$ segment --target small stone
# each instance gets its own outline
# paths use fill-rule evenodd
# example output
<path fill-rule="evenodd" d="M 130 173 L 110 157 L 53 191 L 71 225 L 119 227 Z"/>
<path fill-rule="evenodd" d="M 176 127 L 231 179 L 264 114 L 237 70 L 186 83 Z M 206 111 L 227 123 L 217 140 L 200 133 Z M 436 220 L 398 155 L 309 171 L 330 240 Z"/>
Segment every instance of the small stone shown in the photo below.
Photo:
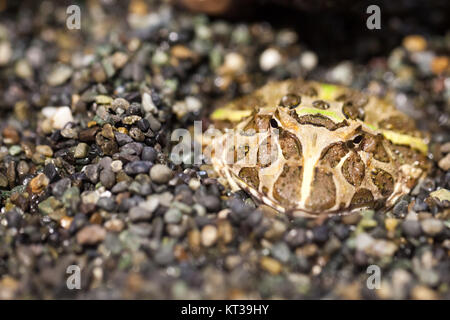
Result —
<path fill-rule="evenodd" d="M 5 144 L 18 144 L 20 141 L 20 136 L 17 130 L 14 128 L 10 126 L 8 126 L 4 128 L 2 132 L 3 140 Z"/>
<path fill-rule="evenodd" d="M 106 230 L 114 232 L 120 232 L 124 229 L 125 225 L 123 221 L 119 219 L 113 219 L 106 221 L 104 226 Z"/>
<path fill-rule="evenodd" d="M 130 104 L 128 101 L 122 98 L 117 98 L 115 99 L 114 99 L 111 105 L 112 109 L 115 111 L 119 108 L 126 111 L 129 108 Z"/>
<path fill-rule="evenodd" d="M 152 163 L 148 161 L 134 161 L 129 163 L 124 167 L 124 169 L 125 173 L 129 175 L 134 175 L 142 173 L 148 173 L 152 165 Z"/>
<path fill-rule="evenodd" d="M 226 54 L 224 58 L 224 63 L 222 67 L 221 66 L 221 71 L 224 73 L 233 73 L 231 74 L 239 73 L 243 72 L 245 69 L 245 61 L 244 57 L 240 54 L 235 52 L 231 52 L 231 53 Z"/>
<path fill-rule="evenodd" d="M 115 173 L 116 173 L 122 170 L 123 162 L 119 160 L 116 160 L 111 162 L 111 170 Z"/>
<path fill-rule="evenodd" d="M 439 161 L 438 164 L 441 169 L 445 171 L 449 171 L 450 169 L 450 153 L 449 153 Z"/>
<path fill-rule="evenodd" d="M 307 240 L 306 231 L 303 229 L 292 229 L 286 234 L 285 239 L 286 243 L 290 245 L 292 247 L 298 247 L 304 244 Z"/>
<path fill-rule="evenodd" d="M 450 60 L 448 56 L 437 56 L 432 60 L 431 67 L 432 72 L 437 75 L 441 74 L 448 70 L 450 65 Z"/>
<path fill-rule="evenodd" d="M 15 156 L 19 155 L 22 151 L 22 148 L 18 145 L 14 145 L 10 147 L 9 152 L 10 155 Z"/>
<path fill-rule="evenodd" d="M 95 97 L 95 100 L 97 104 L 111 104 L 113 101 L 114 100 L 110 97 L 105 95 L 99 95 Z"/>
<path fill-rule="evenodd" d="M 97 244 L 105 239 L 106 235 L 106 230 L 102 227 L 98 225 L 94 224 L 95 225 L 90 225 L 85 227 L 78 232 L 76 236 L 77 242 L 82 245 L 93 245 Z"/>
<path fill-rule="evenodd" d="M 268 71 L 272 69 L 280 64 L 282 60 L 282 57 L 280 53 L 277 49 L 273 48 L 267 48 L 261 55 L 259 59 L 259 63 L 260 67 L 263 71 Z"/>
<path fill-rule="evenodd" d="M 260 260 L 260 264 L 263 269 L 267 271 L 273 275 L 278 275 L 282 270 L 282 265 L 276 260 L 272 258 L 264 256 Z"/>
<path fill-rule="evenodd" d="M 144 208 L 140 206 L 136 207 L 134 207 L 129 210 L 129 217 L 132 222 L 137 222 L 150 220 L 152 216 L 152 211 L 147 210 Z"/>
<path fill-rule="evenodd" d="M 8 227 L 13 228 L 17 228 L 21 225 L 22 219 L 22 215 L 14 209 L 5 213 L 5 217 L 7 222 Z"/>
<path fill-rule="evenodd" d="M 115 138 L 120 147 L 121 146 L 122 146 L 128 143 L 134 142 L 133 141 L 133 140 L 129 135 L 119 132 L 115 132 Z"/>
<path fill-rule="evenodd" d="M 150 177 L 152 181 L 158 184 L 163 184 L 168 182 L 173 176 L 173 171 L 168 167 L 166 165 L 156 164 L 151 168 L 150 173 Z"/>
<path fill-rule="evenodd" d="M 404 48 L 411 52 L 419 52 L 425 50 L 427 46 L 427 42 L 425 38 L 423 36 L 419 35 L 409 35 L 403 39 L 403 44 Z"/>
<path fill-rule="evenodd" d="M 96 141 L 96 133 L 98 132 L 99 128 L 98 126 L 94 126 L 84 129 L 82 129 L 79 133 L 79 140 L 85 142 L 92 142 Z"/>
<path fill-rule="evenodd" d="M 307 51 L 303 53 L 300 58 L 300 63 L 302 67 L 308 71 L 312 70 L 313 69 L 317 66 L 318 60 L 317 56 L 314 52 L 308 51 Z"/>
<path fill-rule="evenodd" d="M 4 66 L 8 64 L 13 54 L 13 49 L 12 51 L 11 43 L 7 41 L 0 41 L 0 66 Z"/>
<path fill-rule="evenodd" d="M 52 196 L 39 203 L 38 207 L 41 214 L 45 215 L 49 215 L 53 213 L 56 209 L 62 206 L 62 203 L 54 197 Z"/>
<path fill-rule="evenodd" d="M 430 236 L 435 236 L 439 234 L 443 231 L 444 227 L 444 225 L 442 221 L 438 219 L 433 218 L 429 218 L 421 221 L 421 226 L 424 233 Z"/>
<path fill-rule="evenodd" d="M 172 208 L 168 210 L 167 210 L 164 216 L 164 221 L 167 223 L 172 224 L 176 224 L 180 223 L 182 218 L 182 214 L 180 210 L 176 208 Z"/>
<path fill-rule="evenodd" d="M 35 193 L 39 193 L 43 191 L 48 185 L 50 181 L 48 177 L 45 174 L 41 173 L 40 173 L 30 181 L 30 185 L 29 183 L 32 192 Z"/>
<path fill-rule="evenodd" d="M 102 127 L 102 129 L 101 134 L 106 138 L 112 140 L 113 140 L 115 136 L 114 135 L 113 127 L 108 123 Z"/>
<path fill-rule="evenodd" d="M 111 189 L 114 185 L 116 181 L 115 175 L 113 171 L 110 169 L 105 169 L 101 171 L 100 176 L 100 180 L 103 186 L 107 188 L 107 189 Z"/>
<path fill-rule="evenodd" d="M 57 86 L 61 85 L 67 81 L 72 75 L 73 71 L 71 67 L 62 64 L 57 66 L 48 74 L 47 79 L 47 83 L 51 86 Z"/>
<path fill-rule="evenodd" d="M 438 294 L 436 293 L 431 289 L 425 286 L 421 285 L 417 285 L 412 289 L 411 294 L 411 298 L 417 300 L 437 300 L 438 298 Z"/>
<path fill-rule="evenodd" d="M 74 151 L 74 158 L 79 159 L 85 158 L 86 157 L 89 150 L 89 148 L 88 144 L 84 143 L 79 143 L 76 147 Z"/>
<path fill-rule="evenodd" d="M 53 151 L 50 146 L 46 145 L 40 145 L 36 146 L 36 152 L 37 152 L 47 157 L 52 157 L 53 155 Z"/>
<path fill-rule="evenodd" d="M 142 98 L 142 107 L 146 113 L 156 113 L 157 111 L 157 109 L 149 93 L 143 93 Z"/>
<path fill-rule="evenodd" d="M 107 211 L 110 212 L 114 211 L 116 207 L 115 199 L 112 197 L 100 197 L 96 204 L 98 207 Z"/>
<path fill-rule="evenodd" d="M 153 162 L 155 161 L 157 157 L 157 153 L 155 149 L 151 147 L 144 147 L 141 154 L 142 160 L 147 161 Z"/>
<path fill-rule="evenodd" d="M 88 179 L 94 184 L 98 182 L 99 176 L 99 165 L 97 164 L 90 164 L 85 167 L 85 171 L 84 171 Z"/>
<path fill-rule="evenodd" d="M 209 212 L 216 212 L 220 210 L 221 208 L 221 200 L 216 196 L 211 195 L 207 195 L 205 196 L 199 198 L 201 199 L 198 199 L 198 203 L 205 207 Z"/>
<path fill-rule="evenodd" d="M 399 220 L 394 218 L 387 218 L 385 221 L 385 228 L 390 232 L 394 232 L 399 222 Z"/>
<path fill-rule="evenodd" d="M 440 147 L 440 151 L 444 154 L 450 153 L 450 142 L 448 142 L 444 144 Z"/>
<path fill-rule="evenodd" d="M 218 232 L 216 227 L 212 225 L 207 225 L 202 229 L 201 234 L 201 242 L 203 246 L 208 247 L 209 247 L 215 244 L 216 241 L 218 236 Z"/>
<path fill-rule="evenodd" d="M 53 163 L 48 163 L 44 168 L 43 173 L 47 176 L 51 183 L 52 182 L 53 182 L 59 178 L 59 176 L 55 166 Z"/>
<path fill-rule="evenodd" d="M 290 250 L 286 243 L 282 242 L 275 244 L 272 248 L 271 253 L 272 251 L 272 256 L 276 259 L 284 263 L 288 262 L 291 254 Z"/>
<path fill-rule="evenodd" d="M 124 124 L 131 125 L 138 121 L 142 119 L 140 116 L 134 115 L 130 115 L 132 116 L 128 116 L 124 118 L 123 119 L 122 121 Z"/>
<path fill-rule="evenodd" d="M 61 107 L 57 108 L 53 107 L 46 107 L 42 109 L 42 113 L 46 118 L 50 120 L 51 125 L 53 129 L 59 130 L 63 129 L 66 124 L 74 121 L 71 110 L 69 107 L 65 106 L 66 107 Z"/>

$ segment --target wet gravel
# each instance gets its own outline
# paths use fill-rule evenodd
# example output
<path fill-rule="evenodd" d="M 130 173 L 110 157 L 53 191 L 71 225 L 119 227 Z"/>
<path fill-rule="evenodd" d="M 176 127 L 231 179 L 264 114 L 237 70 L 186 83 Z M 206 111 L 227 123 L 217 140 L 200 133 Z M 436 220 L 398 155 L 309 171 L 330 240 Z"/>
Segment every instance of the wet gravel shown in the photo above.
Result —
<path fill-rule="evenodd" d="M 136 0 L 116 11 L 101 2 L 92 1 L 85 7 L 81 31 L 65 29 L 65 7 L 52 2 L 42 2 L 35 11 L 31 6 L 6 15 L 0 11 L 0 194 L 0 299 L 23 298 L 71 298 L 248 299 L 253 298 L 450 299 L 450 117 L 450 35 L 407 36 L 394 50 L 360 64 L 347 60 L 332 64 L 322 63 L 293 29 L 278 28 L 265 22 L 230 22 L 187 13 L 164 4 L 151 5 Z M 243 192 L 231 193 L 217 181 L 216 176 L 207 165 L 173 164 L 169 154 L 175 143 L 170 141 L 171 132 L 178 128 L 192 128 L 194 120 L 202 120 L 206 128 L 208 113 L 216 106 L 253 90 L 268 81 L 299 76 L 309 79 L 346 85 L 391 99 L 402 110 L 418 120 L 419 128 L 430 132 L 430 152 L 433 168 L 429 176 L 388 211 L 367 210 L 359 214 L 316 219 L 288 218 L 252 200 Z M 81 290 L 68 290 L 66 284 L 66 267 L 74 264 L 81 267 Z M 367 267 L 375 264 L 381 268 L 380 289 L 370 290 L 366 285 Z"/>

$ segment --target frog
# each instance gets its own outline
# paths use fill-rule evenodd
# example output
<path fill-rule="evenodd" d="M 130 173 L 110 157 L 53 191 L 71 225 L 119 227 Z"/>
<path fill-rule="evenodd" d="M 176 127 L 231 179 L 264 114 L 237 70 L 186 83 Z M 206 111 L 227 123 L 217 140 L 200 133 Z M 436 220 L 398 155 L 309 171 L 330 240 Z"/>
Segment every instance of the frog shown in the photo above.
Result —
<path fill-rule="evenodd" d="M 397 109 L 389 99 L 339 85 L 299 79 L 289 79 L 270 82 L 249 94 L 234 100 L 214 110 L 209 116 L 213 127 L 220 129 L 221 134 L 213 139 L 210 144 L 211 151 L 208 158 L 218 177 L 233 191 L 244 190 L 257 202 L 263 203 L 281 213 L 305 217 L 347 214 L 358 210 L 391 208 L 399 198 L 409 193 L 419 181 L 426 177 L 430 169 L 430 161 L 427 155 L 429 140 L 426 132 L 420 131 L 411 117 Z"/>

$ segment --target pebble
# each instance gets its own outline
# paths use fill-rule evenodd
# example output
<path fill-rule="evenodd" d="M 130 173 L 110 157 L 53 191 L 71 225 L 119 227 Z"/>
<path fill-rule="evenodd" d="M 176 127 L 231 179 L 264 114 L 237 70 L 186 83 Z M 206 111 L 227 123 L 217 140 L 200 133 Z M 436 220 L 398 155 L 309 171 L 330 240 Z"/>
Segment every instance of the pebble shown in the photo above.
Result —
<path fill-rule="evenodd" d="M 66 65 L 61 64 L 57 66 L 48 74 L 47 79 L 47 83 L 51 86 L 57 86 L 61 85 L 67 81 L 72 75 L 73 71 L 72 68 Z"/>
<path fill-rule="evenodd" d="M 53 129 L 59 130 L 63 129 L 65 125 L 69 123 L 74 121 L 71 110 L 69 107 L 63 106 L 65 107 L 54 108 L 56 107 L 47 107 L 43 108 L 41 112 L 44 116 L 50 120 L 51 125 Z"/>
<path fill-rule="evenodd" d="M 150 177 L 152 181 L 159 184 L 163 184 L 168 182 L 173 176 L 174 175 L 172 170 L 168 167 L 166 165 L 156 164 L 151 168 L 150 173 Z"/>
<path fill-rule="evenodd" d="M 168 210 L 167 210 L 165 214 L 164 215 L 164 221 L 167 223 L 172 224 L 176 224 L 180 223 L 182 218 L 182 214 L 180 210 L 176 208 L 172 208 Z"/>
<path fill-rule="evenodd" d="M 282 270 L 282 265 L 275 259 L 268 257 L 265 256 L 260 259 L 260 264 L 263 269 L 267 271 L 273 275 L 278 275 Z"/>
<path fill-rule="evenodd" d="M 129 210 L 129 214 L 128 214 L 131 221 L 134 222 L 146 221 L 150 220 L 153 214 L 152 215 L 152 211 L 147 210 L 144 208 L 140 206 L 136 207 L 134 207 Z"/>
<path fill-rule="evenodd" d="M 259 59 L 259 63 L 260 67 L 263 71 L 268 71 L 279 65 L 282 61 L 282 57 L 280 53 L 277 49 L 273 48 L 267 48 L 261 55 Z"/>
<path fill-rule="evenodd" d="M 111 166 L 110 166 L 112 171 L 115 173 L 116 173 L 122 170 L 123 162 L 119 160 L 116 160 L 111 162 Z"/>
<path fill-rule="evenodd" d="M 4 66 L 8 64 L 12 56 L 13 52 L 11 45 L 11 43 L 7 41 L 0 41 L 0 66 Z"/>
<path fill-rule="evenodd" d="M 52 157 L 53 155 L 53 151 L 50 146 L 46 145 L 40 145 L 36 146 L 36 152 L 37 152 L 47 157 Z"/>
<path fill-rule="evenodd" d="M 401 226 L 403 233 L 407 236 L 411 237 L 416 238 L 420 236 L 422 232 L 420 224 L 417 220 L 406 220 L 402 222 Z"/>
<path fill-rule="evenodd" d="M 408 51 L 413 52 L 419 52 L 425 50 L 427 46 L 427 42 L 425 38 L 423 36 L 419 35 L 409 35 L 403 39 L 403 45 Z"/>
<path fill-rule="evenodd" d="M 45 174 L 41 173 L 39 174 L 31 180 L 29 185 L 33 193 L 39 193 L 43 191 L 49 184 L 50 180 L 49 179 Z"/>
<path fill-rule="evenodd" d="M 153 162 L 155 161 L 157 157 L 157 153 L 155 149 L 151 147 L 144 147 L 142 151 L 141 158 L 143 159 L 141 160 Z"/>
<path fill-rule="evenodd" d="M 450 153 L 447 154 L 447 155 L 440 160 L 439 159 L 438 165 L 441 169 L 445 171 L 449 171 L 450 169 Z"/>
<path fill-rule="evenodd" d="M 221 208 L 221 201 L 217 196 L 209 195 L 205 195 L 207 196 L 203 196 L 198 199 L 198 203 L 205 207 L 209 212 L 216 212 L 220 210 Z"/>
<path fill-rule="evenodd" d="M 133 140 L 129 135 L 119 132 L 115 132 L 115 138 L 120 147 L 121 146 L 122 146 L 129 143 L 133 142 Z"/>
<path fill-rule="evenodd" d="M 281 242 L 274 245 L 271 250 L 272 256 L 283 263 L 287 263 L 289 260 L 291 253 L 289 248 L 286 243 L 282 242 Z"/>
<path fill-rule="evenodd" d="M 318 60 L 317 56 L 314 52 L 308 51 L 307 51 L 303 53 L 300 58 L 300 63 L 302 67 L 309 71 L 313 69 L 317 66 Z"/>
<path fill-rule="evenodd" d="M 95 224 L 93 225 L 86 226 L 79 231 L 76 235 L 77 242 L 82 245 L 93 245 L 97 244 L 101 242 L 105 239 L 106 235 L 106 230 L 102 227 L 98 225 Z"/>
<path fill-rule="evenodd" d="M 421 226 L 424 233 L 430 236 L 435 236 L 439 234 L 443 231 L 444 227 L 444 225 L 442 221 L 438 219 L 432 218 L 428 219 L 426 219 L 421 221 Z"/>
<path fill-rule="evenodd" d="M 110 169 L 103 169 L 100 174 L 100 180 L 103 186 L 107 188 L 107 189 L 111 189 L 114 185 L 116 181 L 115 175 L 113 171 Z"/>
<path fill-rule="evenodd" d="M 205 225 L 201 231 L 201 242 L 203 246 L 208 247 L 209 247 L 215 244 L 217 240 L 218 234 L 217 228 L 215 226 L 211 225 Z"/>
<path fill-rule="evenodd" d="M 74 158 L 79 159 L 85 158 L 86 157 L 89 150 L 89 145 L 88 145 L 85 143 L 79 143 L 76 147 L 74 151 Z"/>
<path fill-rule="evenodd" d="M 151 167 L 152 167 L 152 163 L 148 161 L 134 161 L 125 165 L 124 170 L 126 174 L 130 175 L 134 175 L 142 173 L 148 173 Z"/>

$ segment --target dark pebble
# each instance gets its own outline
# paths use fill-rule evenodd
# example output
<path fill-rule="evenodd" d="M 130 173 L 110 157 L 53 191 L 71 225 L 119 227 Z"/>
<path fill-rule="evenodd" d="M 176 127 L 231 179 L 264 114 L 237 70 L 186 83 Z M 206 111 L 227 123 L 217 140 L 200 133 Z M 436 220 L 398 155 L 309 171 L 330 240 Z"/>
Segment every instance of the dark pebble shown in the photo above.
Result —
<path fill-rule="evenodd" d="M 307 240 L 306 231 L 303 229 L 291 229 L 286 235 L 284 239 L 288 245 L 295 248 L 296 247 L 303 245 Z"/>
<path fill-rule="evenodd" d="M 79 140 L 85 142 L 94 142 L 96 134 L 100 129 L 98 126 L 94 126 L 94 127 L 84 129 L 79 132 Z"/>
<path fill-rule="evenodd" d="M 98 182 L 99 178 L 99 165 L 97 164 L 90 164 L 85 167 L 85 171 L 86 176 L 91 182 L 95 184 Z"/>
<path fill-rule="evenodd" d="M 139 129 L 143 132 L 149 131 L 147 130 L 150 129 L 150 124 L 148 120 L 146 119 L 142 119 L 138 121 L 136 122 L 138 123 L 136 123 Z"/>
<path fill-rule="evenodd" d="M 218 197 L 210 195 L 205 195 L 207 196 L 201 197 L 202 198 L 198 199 L 198 203 L 199 203 L 205 207 L 209 212 L 215 212 L 220 210 L 221 208 L 221 201 Z"/>
<path fill-rule="evenodd" d="M 97 206 L 100 208 L 110 212 L 115 210 L 116 206 L 116 204 L 114 198 L 110 197 L 101 197 L 97 202 Z"/>
<path fill-rule="evenodd" d="M 122 154 L 135 155 L 140 155 L 143 149 L 143 145 L 140 143 L 134 142 L 123 145 L 120 149 L 120 153 Z"/>
<path fill-rule="evenodd" d="M 110 169 L 105 169 L 101 171 L 100 176 L 100 180 L 103 186 L 104 186 L 108 189 L 112 188 L 114 186 L 115 182 L 116 181 L 114 172 Z"/>
<path fill-rule="evenodd" d="M 406 214 L 408 209 L 409 201 L 405 200 L 406 199 L 401 199 L 394 205 L 393 210 L 393 214 L 397 217 L 402 217 Z"/>
<path fill-rule="evenodd" d="M 115 132 L 115 136 L 116 140 L 120 147 L 126 144 L 134 142 L 133 141 L 133 139 L 129 136 L 126 134 L 119 132 Z"/>
<path fill-rule="evenodd" d="M 405 236 L 411 237 L 415 238 L 420 236 L 422 231 L 421 232 L 421 227 L 419 221 L 413 220 L 405 220 L 401 225 L 402 230 Z"/>
<path fill-rule="evenodd" d="M 147 146 L 143 148 L 141 158 L 142 156 L 142 160 L 146 161 L 155 162 L 155 161 L 157 157 L 157 153 L 155 149 Z"/>
<path fill-rule="evenodd" d="M 326 242 L 329 238 L 329 229 L 326 225 L 322 225 L 313 229 L 313 238 L 315 242 L 321 243 Z"/>
<path fill-rule="evenodd" d="M 54 181 L 58 180 L 59 176 L 55 166 L 53 163 L 48 163 L 44 168 L 43 173 L 49 178 L 50 182 L 54 182 Z"/>
<path fill-rule="evenodd" d="M 52 194 L 57 197 L 61 197 L 64 193 L 71 185 L 71 180 L 68 178 L 64 178 L 60 180 L 51 185 Z"/>
<path fill-rule="evenodd" d="M 22 220 L 22 215 L 18 212 L 16 210 L 12 210 L 5 213 L 5 217 L 8 225 L 8 227 L 15 228 L 16 228 L 20 227 Z"/>
<path fill-rule="evenodd" d="M 128 175 L 134 175 L 142 173 L 148 173 L 152 165 L 152 162 L 146 161 L 134 161 L 125 165 L 124 170 Z"/>

